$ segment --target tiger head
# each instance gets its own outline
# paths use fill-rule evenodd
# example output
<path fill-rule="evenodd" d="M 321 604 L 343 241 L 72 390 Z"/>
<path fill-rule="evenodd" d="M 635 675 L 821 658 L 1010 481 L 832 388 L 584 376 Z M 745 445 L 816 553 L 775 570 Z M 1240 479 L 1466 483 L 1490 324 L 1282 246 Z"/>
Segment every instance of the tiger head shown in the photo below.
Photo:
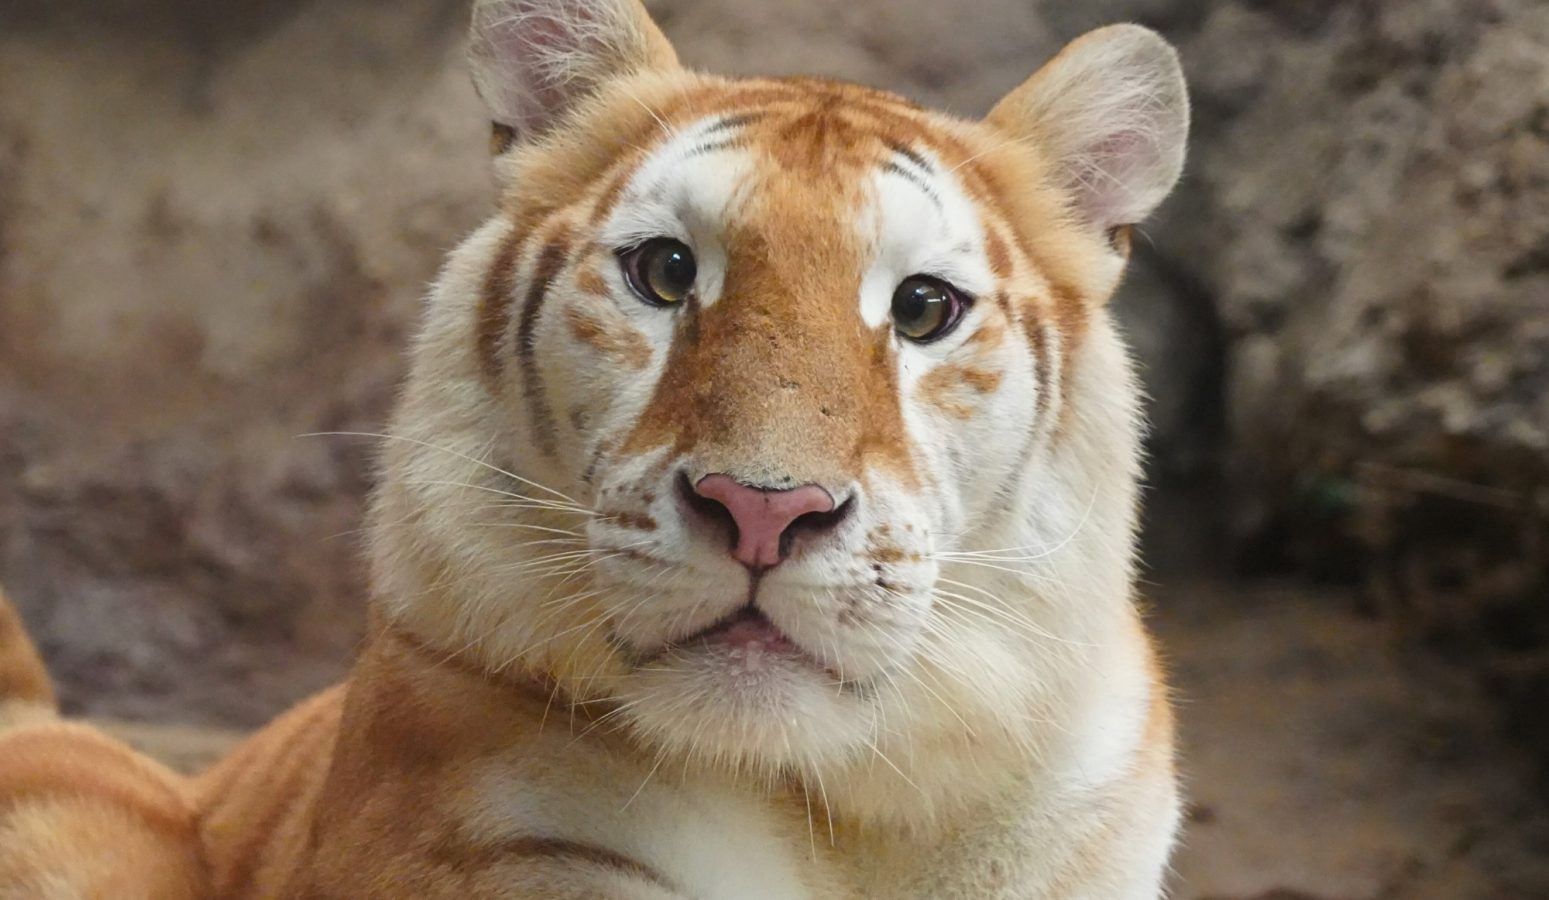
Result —
<path fill-rule="evenodd" d="M 485 0 L 476 4 L 471 50 L 476 86 L 493 115 L 500 211 L 452 254 L 429 299 L 373 510 L 376 587 L 385 614 L 449 651 L 467 651 L 489 670 L 542 679 L 573 703 L 592 706 L 653 752 L 767 778 L 826 778 L 831 802 L 888 807 L 896 780 L 960 791 L 981 754 L 1050 753 L 1061 717 L 1078 714 L 1082 680 L 1129 616 L 1140 426 L 1136 386 L 1106 305 L 1127 258 L 1129 230 L 1165 197 L 1181 171 L 1188 105 L 1175 53 L 1159 36 L 1136 26 L 1107 27 L 1077 40 L 978 122 L 948 117 L 876 89 L 806 78 L 733 80 L 687 71 L 636 0 Z"/>

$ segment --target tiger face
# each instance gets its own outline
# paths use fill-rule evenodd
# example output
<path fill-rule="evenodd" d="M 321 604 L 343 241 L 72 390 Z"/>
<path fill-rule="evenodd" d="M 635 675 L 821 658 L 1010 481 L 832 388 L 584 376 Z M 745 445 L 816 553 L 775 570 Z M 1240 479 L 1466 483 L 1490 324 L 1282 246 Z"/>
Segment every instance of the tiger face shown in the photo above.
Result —
<path fill-rule="evenodd" d="M 1076 43 L 978 123 L 943 116 L 881 91 L 813 79 L 728 80 L 687 72 L 634 0 L 487 0 L 475 7 L 475 80 L 495 119 L 502 210 L 453 254 L 430 299 L 374 509 L 377 582 L 387 615 L 492 669 L 536 678 L 661 754 L 768 775 L 839 775 L 884 761 L 903 777 L 921 748 L 969 743 L 1024 751 L 1049 739 L 1037 726 L 1073 703 L 1061 667 L 1086 664 L 1128 602 L 1137 450 L 1136 389 L 1103 303 L 1117 286 L 1129 228 L 1159 202 L 1178 175 L 1187 112 L 1173 52 L 1143 28 L 1111 28 Z"/>

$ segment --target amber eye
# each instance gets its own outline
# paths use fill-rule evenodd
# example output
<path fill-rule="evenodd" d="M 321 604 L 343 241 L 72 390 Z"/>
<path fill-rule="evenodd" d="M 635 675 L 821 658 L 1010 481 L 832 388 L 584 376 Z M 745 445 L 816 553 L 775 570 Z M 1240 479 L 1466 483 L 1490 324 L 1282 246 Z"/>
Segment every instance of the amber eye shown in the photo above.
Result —
<path fill-rule="evenodd" d="M 625 276 L 631 288 L 647 303 L 660 306 L 671 306 L 683 302 L 692 291 L 697 273 L 697 267 L 692 251 L 681 242 L 668 238 L 656 238 L 621 252 L 620 261 Z"/>
<path fill-rule="evenodd" d="M 967 306 L 967 301 L 957 290 L 944 282 L 928 276 L 916 275 L 904 280 L 897 288 L 892 300 L 891 313 L 895 330 L 902 336 L 912 341 L 927 343 L 945 336 L 956 326 Z"/>

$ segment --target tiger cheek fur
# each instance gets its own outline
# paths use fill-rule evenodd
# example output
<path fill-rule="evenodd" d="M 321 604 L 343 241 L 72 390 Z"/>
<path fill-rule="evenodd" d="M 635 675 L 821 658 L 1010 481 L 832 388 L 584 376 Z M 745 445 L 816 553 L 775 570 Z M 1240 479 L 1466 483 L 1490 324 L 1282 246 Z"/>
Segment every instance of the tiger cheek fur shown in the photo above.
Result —
<path fill-rule="evenodd" d="M 1112 284 L 1107 249 L 1063 213 L 1056 196 L 1007 198 L 1005 185 L 1043 181 L 1043 172 L 989 129 L 940 117 L 866 88 L 805 80 L 734 82 L 675 73 L 634 76 L 597 95 L 547 139 L 508 151 L 499 163 L 512 174 L 504 212 L 454 258 L 437 292 L 417 374 L 396 430 L 425 443 L 390 447 L 390 470 L 427 473 L 391 479 L 379 510 L 421 521 L 434 539 L 405 548 L 383 529 L 384 583 L 399 581 L 404 556 L 429 554 L 412 568 L 454 585 L 455 608 L 403 609 L 459 646 L 471 643 L 492 667 L 540 672 L 576 697 L 616 702 L 641 739 L 678 755 L 770 773 L 840 770 L 873 753 L 884 720 L 954 740 L 967 714 L 1001 718 L 1005 700 L 966 673 L 1020 680 L 1016 657 L 1039 652 L 1038 625 L 1021 609 L 1004 610 L 962 547 L 1020 548 L 1000 563 L 1018 563 L 1076 530 L 1089 497 L 1047 496 L 1031 531 L 1004 515 L 1020 495 L 1059 488 L 1054 450 L 1060 438 L 1072 354 Z M 716 472 L 768 489 L 815 484 L 850 508 L 842 523 L 820 535 L 797 534 L 782 564 L 753 575 L 725 552 L 729 535 L 688 508 L 682 488 Z M 949 278 L 972 299 L 957 328 L 926 345 L 899 336 L 888 310 L 895 284 L 918 271 Z M 654 307 L 635 295 L 619 252 L 657 235 L 680 240 L 697 258 L 695 291 L 674 308 Z M 751 661 L 692 639 L 751 604 L 799 648 L 800 654 Z M 1117 404 L 1106 454 L 1127 465 L 1133 410 Z M 1128 535 L 1128 497 L 1118 491 L 1104 527 Z M 425 447 L 462 448 L 528 483 Z M 417 579 L 388 596 L 425 596 Z M 595 161 L 578 178 L 575 159 Z"/>

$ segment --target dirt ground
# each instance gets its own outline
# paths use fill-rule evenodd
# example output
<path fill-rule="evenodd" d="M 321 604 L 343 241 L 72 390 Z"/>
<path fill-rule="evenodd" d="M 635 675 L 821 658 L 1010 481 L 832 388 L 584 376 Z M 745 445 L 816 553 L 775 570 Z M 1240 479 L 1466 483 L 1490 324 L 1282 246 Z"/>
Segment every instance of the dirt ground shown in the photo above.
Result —
<path fill-rule="evenodd" d="M 1237 586 L 1215 580 L 1150 588 L 1154 622 L 1172 663 L 1183 735 L 1182 759 L 1190 801 L 1187 829 L 1175 865 L 1174 896 L 1180 900 L 1541 900 L 1549 895 L 1549 810 L 1533 786 L 1528 763 L 1495 737 L 1499 724 L 1473 684 L 1433 670 L 1416 673 L 1380 621 L 1359 614 L 1357 604 L 1337 592 L 1292 585 Z M 187 771 L 199 767 L 235 742 L 235 732 L 121 721 L 112 726 L 126 738 Z"/>
<path fill-rule="evenodd" d="M 1467 679 L 1450 680 L 1429 663 L 1418 673 L 1382 622 L 1359 614 L 1354 601 L 1325 590 L 1283 586 L 1238 587 L 1205 583 L 1154 590 L 1156 626 L 1172 659 L 1182 721 L 1184 764 L 1192 806 L 1183 849 L 1177 860 L 1178 897 L 1221 900 L 1539 900 L 1549 896 L 1549 812 L 1532 786 L 1530 765 L 1495 738 L 1494 709 Z"/>

